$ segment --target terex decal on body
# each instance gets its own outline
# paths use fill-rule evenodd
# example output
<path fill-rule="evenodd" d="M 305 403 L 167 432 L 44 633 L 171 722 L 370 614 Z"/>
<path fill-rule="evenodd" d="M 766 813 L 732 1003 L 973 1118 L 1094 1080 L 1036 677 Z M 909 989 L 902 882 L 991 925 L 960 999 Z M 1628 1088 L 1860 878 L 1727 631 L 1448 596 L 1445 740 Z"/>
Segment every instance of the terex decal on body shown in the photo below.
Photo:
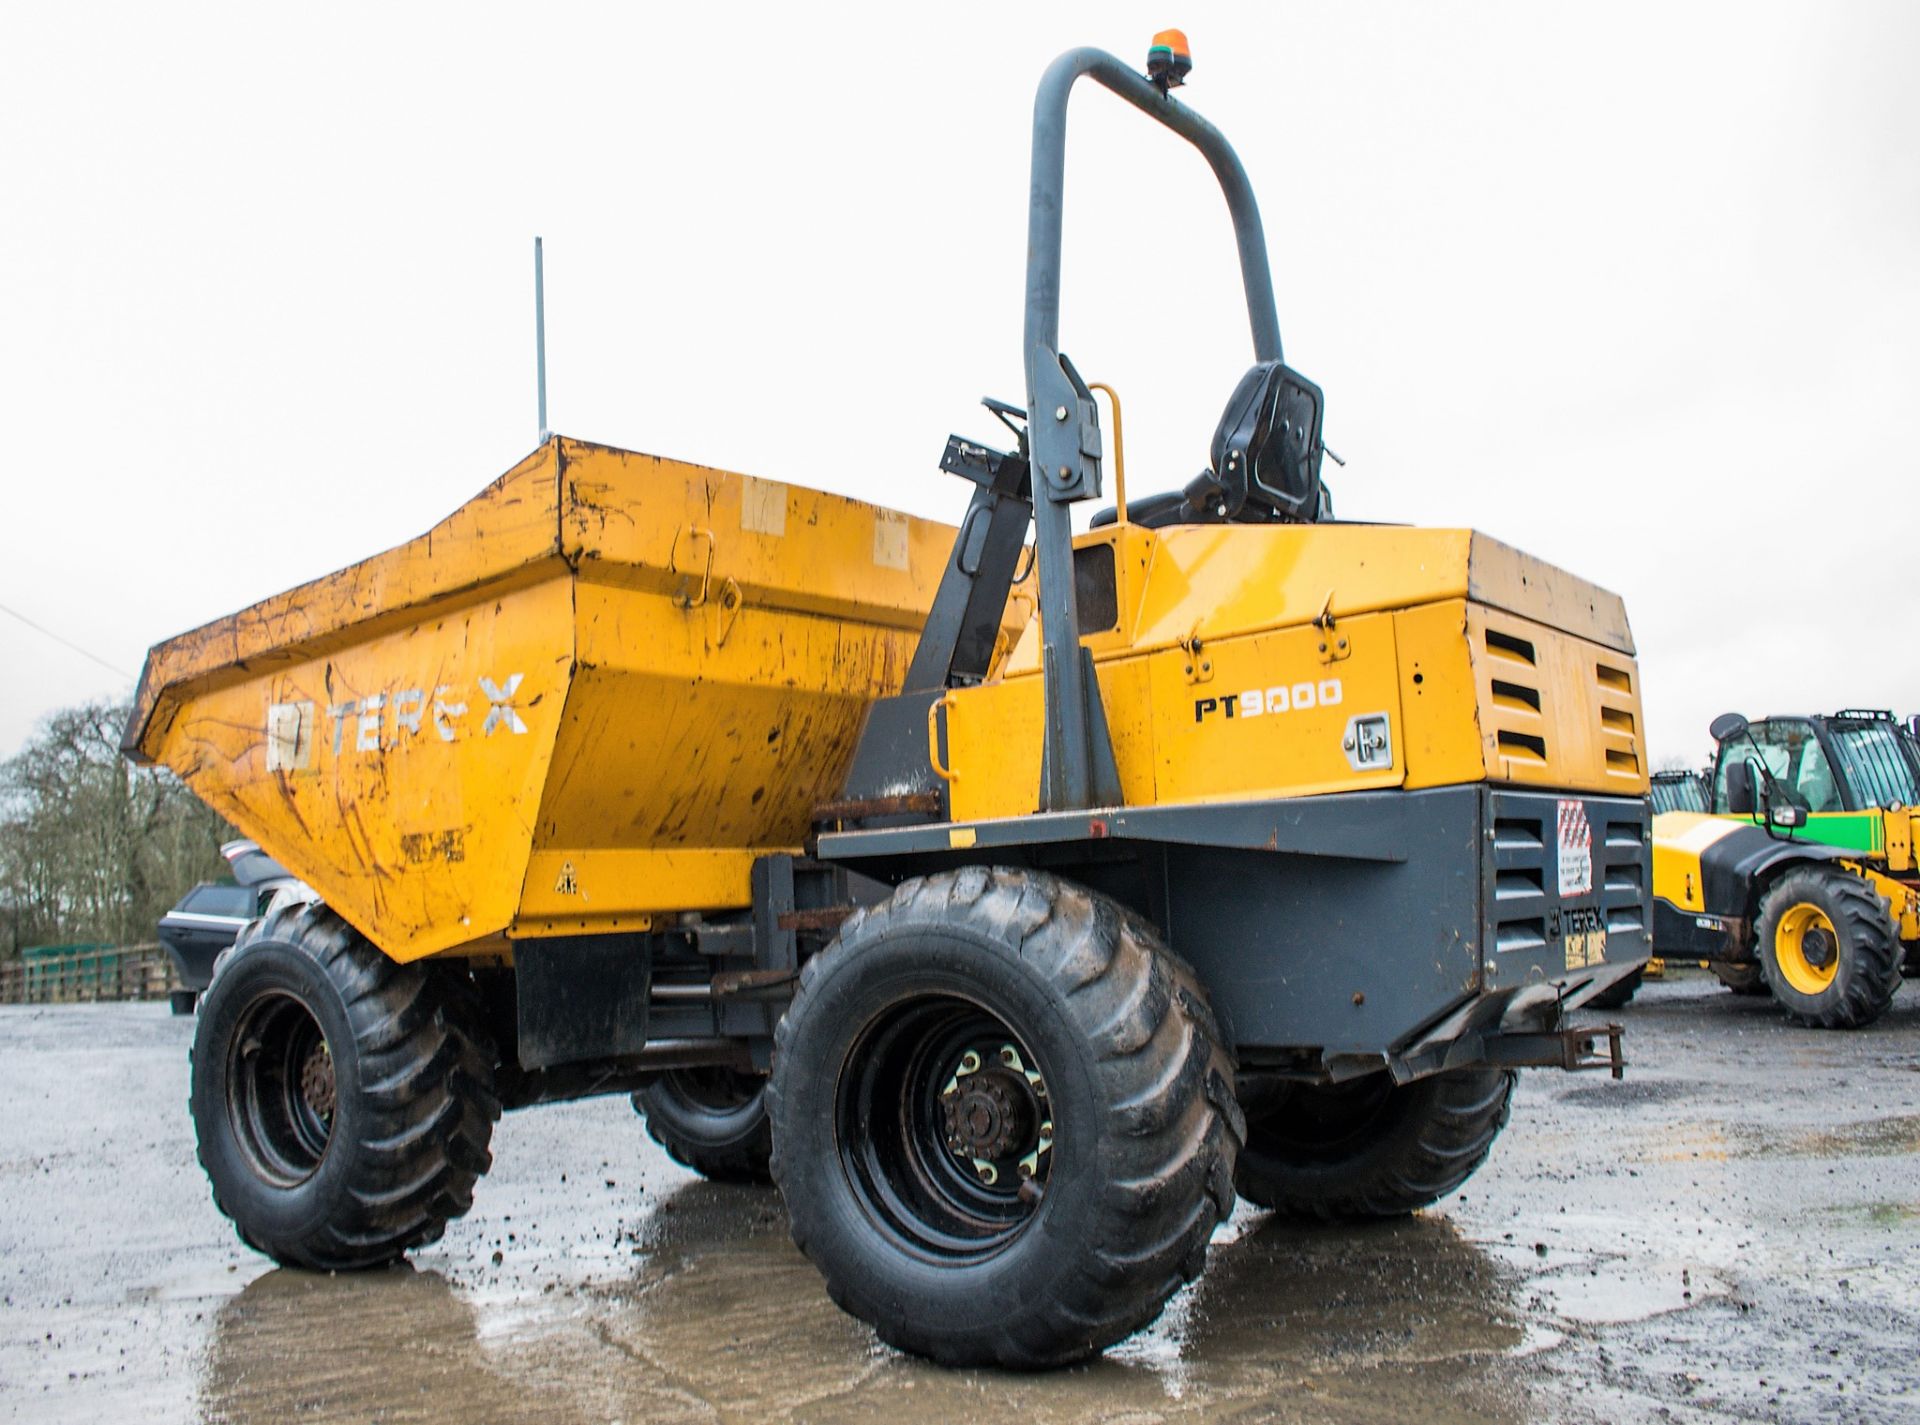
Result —
<path fill-rule="evenodd" d="M 499 681 L 482 676 L 475 680 L 486 704 L 483 717 L 463 684 L 441 684 L 430 690 L 420 687 L 370 694 L 358 699 L 328 704 L 324 713 L 331 725 L 331 746 L 335 757 L 351 752 L 377 752 L 412 737 L 430 736 L 448 744 L 459 739 L 464 724 L 481 715 L 480 736 L 523 735 L 530 731 L 515 702 L 525 675 L 516 671 Z M 266 770 L 301 770 L 311 766 L 317 707 L 311 699 L 269 704 L 266 713 Z"/>

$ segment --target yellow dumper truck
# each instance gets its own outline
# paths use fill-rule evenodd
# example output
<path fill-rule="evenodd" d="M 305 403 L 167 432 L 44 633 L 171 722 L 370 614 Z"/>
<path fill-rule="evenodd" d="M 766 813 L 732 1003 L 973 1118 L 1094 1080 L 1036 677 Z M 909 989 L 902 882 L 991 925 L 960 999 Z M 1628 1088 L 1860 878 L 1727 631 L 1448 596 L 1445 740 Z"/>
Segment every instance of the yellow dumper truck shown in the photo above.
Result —
<path fill-rule="evenodd" d="M 1047 70 L 1036 102 L 1023 404 L 989 401 L 1014 449 L 952 437 L 940 462 L 971 490 L 957 528 L 795 486 L 554 438 L 422 538 L 154 648 L 126 737 L 130 756 L 166 765 L 316 893 L 250 927 L 218 969 L 197 1023 L 191 1104 L 214 1197 L 247 1241 L 281 1262 L 331 1270 L 382 1263 L 434 1238 L 468 1206 L 502 1107 L 636 1089 L 652 1130 L 688 1163 L 719 1176 L 771 1176 L 835 1299 L 895 1345 L 947 1362 L 1043 1367 L 1092 1354 L 1147 1323 L 1204 1264 L 1208 1240 L 1239 1194 L 1279 1212 L 1353 1218 L 1408 1213 L 1452 1191 L 1480 1164 L 1506 1118 L 1515 1067 L 1620 1068 L 1618 1027 L 1574 1025 L 1574 1009 L 1640 969 L 1648 953 L 1647 789 L 1633 642 L 1618 598 L 1476 532 L 1335 524 L 1321 477 L 1322 392 L 1284 363 L 1259 210 L 1232 148 L 1172 94 L 1187 70 L 1183 39 L 1165 35 L 1143 77 L 1100 50 L 1073 50 Z M 1067 97 L 1088 77 L 1195 145 L 1221 181 L 1238 241 L 1255 362 L 1231 396 L 1199 476 L 1130 505 L 1092 391 L 1058 343 L 1060 231 Z M 1075 537 L 1070 507 L 1100 495 L 1111 463 L 1116 506 Z"/>

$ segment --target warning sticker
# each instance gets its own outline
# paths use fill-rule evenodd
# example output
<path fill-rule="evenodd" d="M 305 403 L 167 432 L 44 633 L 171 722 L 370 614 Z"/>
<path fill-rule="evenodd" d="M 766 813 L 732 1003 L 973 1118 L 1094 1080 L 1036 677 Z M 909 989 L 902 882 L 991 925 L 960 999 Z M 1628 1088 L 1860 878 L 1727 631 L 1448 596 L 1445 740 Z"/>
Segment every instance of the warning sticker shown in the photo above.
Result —
<path fill-rule="evenodd" d="M 1563 799 L 1558 802 L 1558 891 L 1561 898 L 1566 899 L 1590 894 L 1593 889 L 1592 834 L 1584 801 Z"/>

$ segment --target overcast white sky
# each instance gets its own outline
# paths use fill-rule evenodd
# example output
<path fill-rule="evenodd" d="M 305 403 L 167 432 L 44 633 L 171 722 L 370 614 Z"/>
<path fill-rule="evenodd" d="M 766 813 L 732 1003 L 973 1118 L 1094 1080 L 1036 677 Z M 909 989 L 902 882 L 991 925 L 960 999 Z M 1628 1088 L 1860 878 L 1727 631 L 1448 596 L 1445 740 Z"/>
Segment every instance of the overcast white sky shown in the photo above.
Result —
<path fill-rule="evenodd" d="M 547 239 L 551 424 L 565 433 L 958 517 L 966 489 L 934 465 L 948 430 L 995 435 L 978 395 L 1017 399 L 1031 93 L 1047 60 L 1090 42 L 1139 60 L 1156 28 L 1183 23 L 1196 51 L 1187 99 L 1234 140 L 1262 197 L 1289 360 L 1326 387 L 1338 509 L 1349 517 L 1477 526 L 1624 594 L 1638 639 L 1654 756 L 1702 758 L 1711 715 L 1870 705 L 1920 710 L 1913 593 L 1920 430 L 1920 7 L 1752 4 L 1025 4 L 939 6 L 258 6 L 15 4 L 0 8 L 0 603 L 99 656 L 124 679 L 0 613 L 0 756 L 53 707 L 127 689 L 150 643 L 413 536 L 469 497 L 535 444 L 530 239 Z M 1070 143 L 1063 345 L 1084 372 L 1123 391 L 1135 492 L 1181 484 L 1200 466 L 1221 405 L 1250 356 L 1228 221 L 1204 167 L 1180 142 L 1090 89 L 1076 99 Z"/>

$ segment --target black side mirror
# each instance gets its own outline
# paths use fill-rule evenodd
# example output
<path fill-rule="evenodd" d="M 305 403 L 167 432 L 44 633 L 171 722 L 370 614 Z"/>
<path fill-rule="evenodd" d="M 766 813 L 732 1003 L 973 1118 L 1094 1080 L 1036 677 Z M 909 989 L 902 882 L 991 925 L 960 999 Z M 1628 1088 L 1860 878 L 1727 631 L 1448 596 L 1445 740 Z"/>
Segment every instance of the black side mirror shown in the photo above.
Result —
<path fill-rule="evenodd" d="M 1749 760 L 1743 759 L 1729 763 L 1727 768 L 1726 785 L 1728 812 L 1735 815 L 1752 815 L 1756 808 L 1756 802 L 1753 769 Z"/>
<path fill-rule="evenodd" d="M 1716 743 L 1723 743 L 1729 739 L 1738 737 L 1746 733 L 1749 725 L 1747 720 L 1740 713 L 1728 712 L 1720 715 L 1713 720 L 1709 727 L 1710 735 Z"/>

